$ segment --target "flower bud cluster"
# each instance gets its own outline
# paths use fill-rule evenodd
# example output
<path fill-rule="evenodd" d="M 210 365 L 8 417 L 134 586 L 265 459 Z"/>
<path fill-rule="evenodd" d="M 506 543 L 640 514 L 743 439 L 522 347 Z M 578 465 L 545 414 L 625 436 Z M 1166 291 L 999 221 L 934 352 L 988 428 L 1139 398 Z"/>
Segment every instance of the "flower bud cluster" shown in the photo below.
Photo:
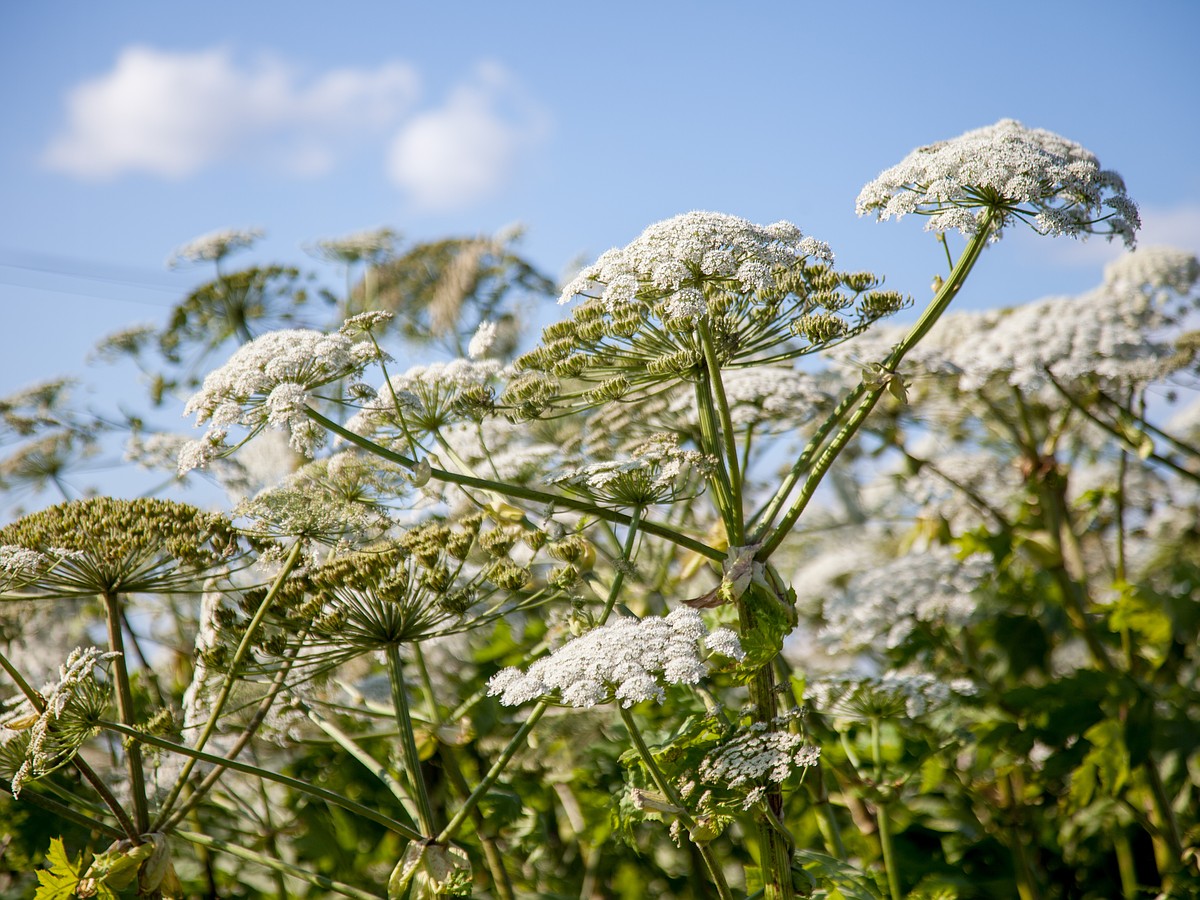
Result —
<path fill-rule="evenodd" d="M 61 504 L 25 517 L 0 530 L 0 546 L 30 550 L 49 558 L 51 564 L 23 573 L 13 587 L 23 598 L 93 596 L 103 593 L 166 593 L 189 585 L 205 571 L 227 564 L 240 550 L 230 522 L 222 516 L 171 501 L 144 498 L 127 500 L 99 497 Z M 29 560 L 8 548 L 9 557 Z"/>

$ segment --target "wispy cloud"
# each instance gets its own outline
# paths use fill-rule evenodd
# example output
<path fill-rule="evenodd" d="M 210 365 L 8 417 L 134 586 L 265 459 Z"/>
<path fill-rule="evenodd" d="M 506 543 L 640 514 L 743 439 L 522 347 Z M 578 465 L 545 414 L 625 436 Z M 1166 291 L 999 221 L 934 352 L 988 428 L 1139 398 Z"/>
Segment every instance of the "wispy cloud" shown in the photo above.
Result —
<path fill-rule="evenodd" d="M 330 168 L 349 143 L 347 135 L 394 128 L 419 94 L 419 79 L 413 67 L 397 61 L 372 69 L 339 69 L 308 79 L 281 60 L 266 58 L 247 65 L 237 62 L 226 48 L 192 52 L 171 52 L 133 45 L 120 52 L 112 71 L 73 87 L 66 99 L 66 123 L 46 149 L 43 160 L 49 167 L 83 179 L 100 180 L 138 171 L 170 178 L 186 177 L 214 164 L 235 159 L 266 159 L 299 175 L 318 174 Z"/>
<path fill-rule="evenodd" d="M 442 107 L 419 114 L 406 123 L 392 141 L 386 164 L 389 179 L 406 193 L 417 207 L 434 212 L 460 208 L 492 195 L 512 178 L 522 154 L 543 139 L 548 129 L 548 117 L 525 93 L 505 69 L 493 63 L 480 64 L 472 80 L 454 90 Z"/>

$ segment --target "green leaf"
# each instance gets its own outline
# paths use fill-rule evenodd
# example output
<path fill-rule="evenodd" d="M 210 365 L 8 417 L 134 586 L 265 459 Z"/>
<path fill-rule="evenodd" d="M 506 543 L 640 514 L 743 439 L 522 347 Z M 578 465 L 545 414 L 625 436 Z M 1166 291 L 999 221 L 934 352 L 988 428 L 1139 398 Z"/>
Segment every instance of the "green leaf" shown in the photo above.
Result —
<path fill-rule="evenodd" d="M 35 894 L 35 900 L 66 900 L 74 896 L 76 888 L 80 880 L 81 856 L 72 862 L 68 857 L 62 842 L 61 838 L 52 838 L 46 858 L 50 868 L 36 871 L 39 886 Z"/>
<path fill-rule="evenodd" d="M 849 863 L 815 851 L 798 850 L 793 852 L 793 864 L 799 864 L 803 871 L 816 880 L 818 888 L 812 895 L 813 899 L 832 900 L 843 897 L 847 900 L 883 900 L 884 896 L 873 876 L 869 873 Z"/>
<path fill-rule="evenodd" d="M 1097 791 L 1102 790 L 1107 796 L 1116 797 L 1128 781 L 1131 773 L 1129 752 L 1124 742 L 1124 729 L 1122 723 L 1113 719 L 1106 719 L 1089 728 L 1083 735 L 1091 746 L 1080 766 L 1072 776 L 1070 795 L 1072 801 L 1079 809 L 1091 802 Z"/>

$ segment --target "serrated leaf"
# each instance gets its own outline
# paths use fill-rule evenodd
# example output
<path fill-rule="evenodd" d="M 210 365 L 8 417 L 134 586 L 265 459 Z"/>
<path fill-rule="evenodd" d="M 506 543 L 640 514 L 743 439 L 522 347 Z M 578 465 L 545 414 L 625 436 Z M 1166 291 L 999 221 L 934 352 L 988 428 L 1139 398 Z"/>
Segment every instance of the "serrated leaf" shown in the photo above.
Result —
<path fill-rule="evenodd" d="M 62 842 L 61 838 L 52 838 L 46 858 L 50 868 L 36 871 L 39 886 L 35 894 L 35 900 L 68 900 L 73 897 L 80 880 L 81 856 L 73 862 L 68 857 Z"/>

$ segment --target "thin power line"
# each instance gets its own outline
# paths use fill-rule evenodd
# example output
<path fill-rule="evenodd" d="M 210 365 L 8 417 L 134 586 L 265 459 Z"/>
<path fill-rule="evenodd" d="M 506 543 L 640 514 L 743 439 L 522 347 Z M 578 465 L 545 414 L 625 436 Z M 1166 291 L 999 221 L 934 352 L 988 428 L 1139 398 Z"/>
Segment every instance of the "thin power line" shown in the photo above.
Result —
<path fill-rule="evenodd" d="M 0 266 L 116 284 L 141 287 L 150 290 L 178 292 L 180 288 L 179 283 L 164 273 L 134 267 L 110 264 L 59 255 L 0 248 Z"/>

